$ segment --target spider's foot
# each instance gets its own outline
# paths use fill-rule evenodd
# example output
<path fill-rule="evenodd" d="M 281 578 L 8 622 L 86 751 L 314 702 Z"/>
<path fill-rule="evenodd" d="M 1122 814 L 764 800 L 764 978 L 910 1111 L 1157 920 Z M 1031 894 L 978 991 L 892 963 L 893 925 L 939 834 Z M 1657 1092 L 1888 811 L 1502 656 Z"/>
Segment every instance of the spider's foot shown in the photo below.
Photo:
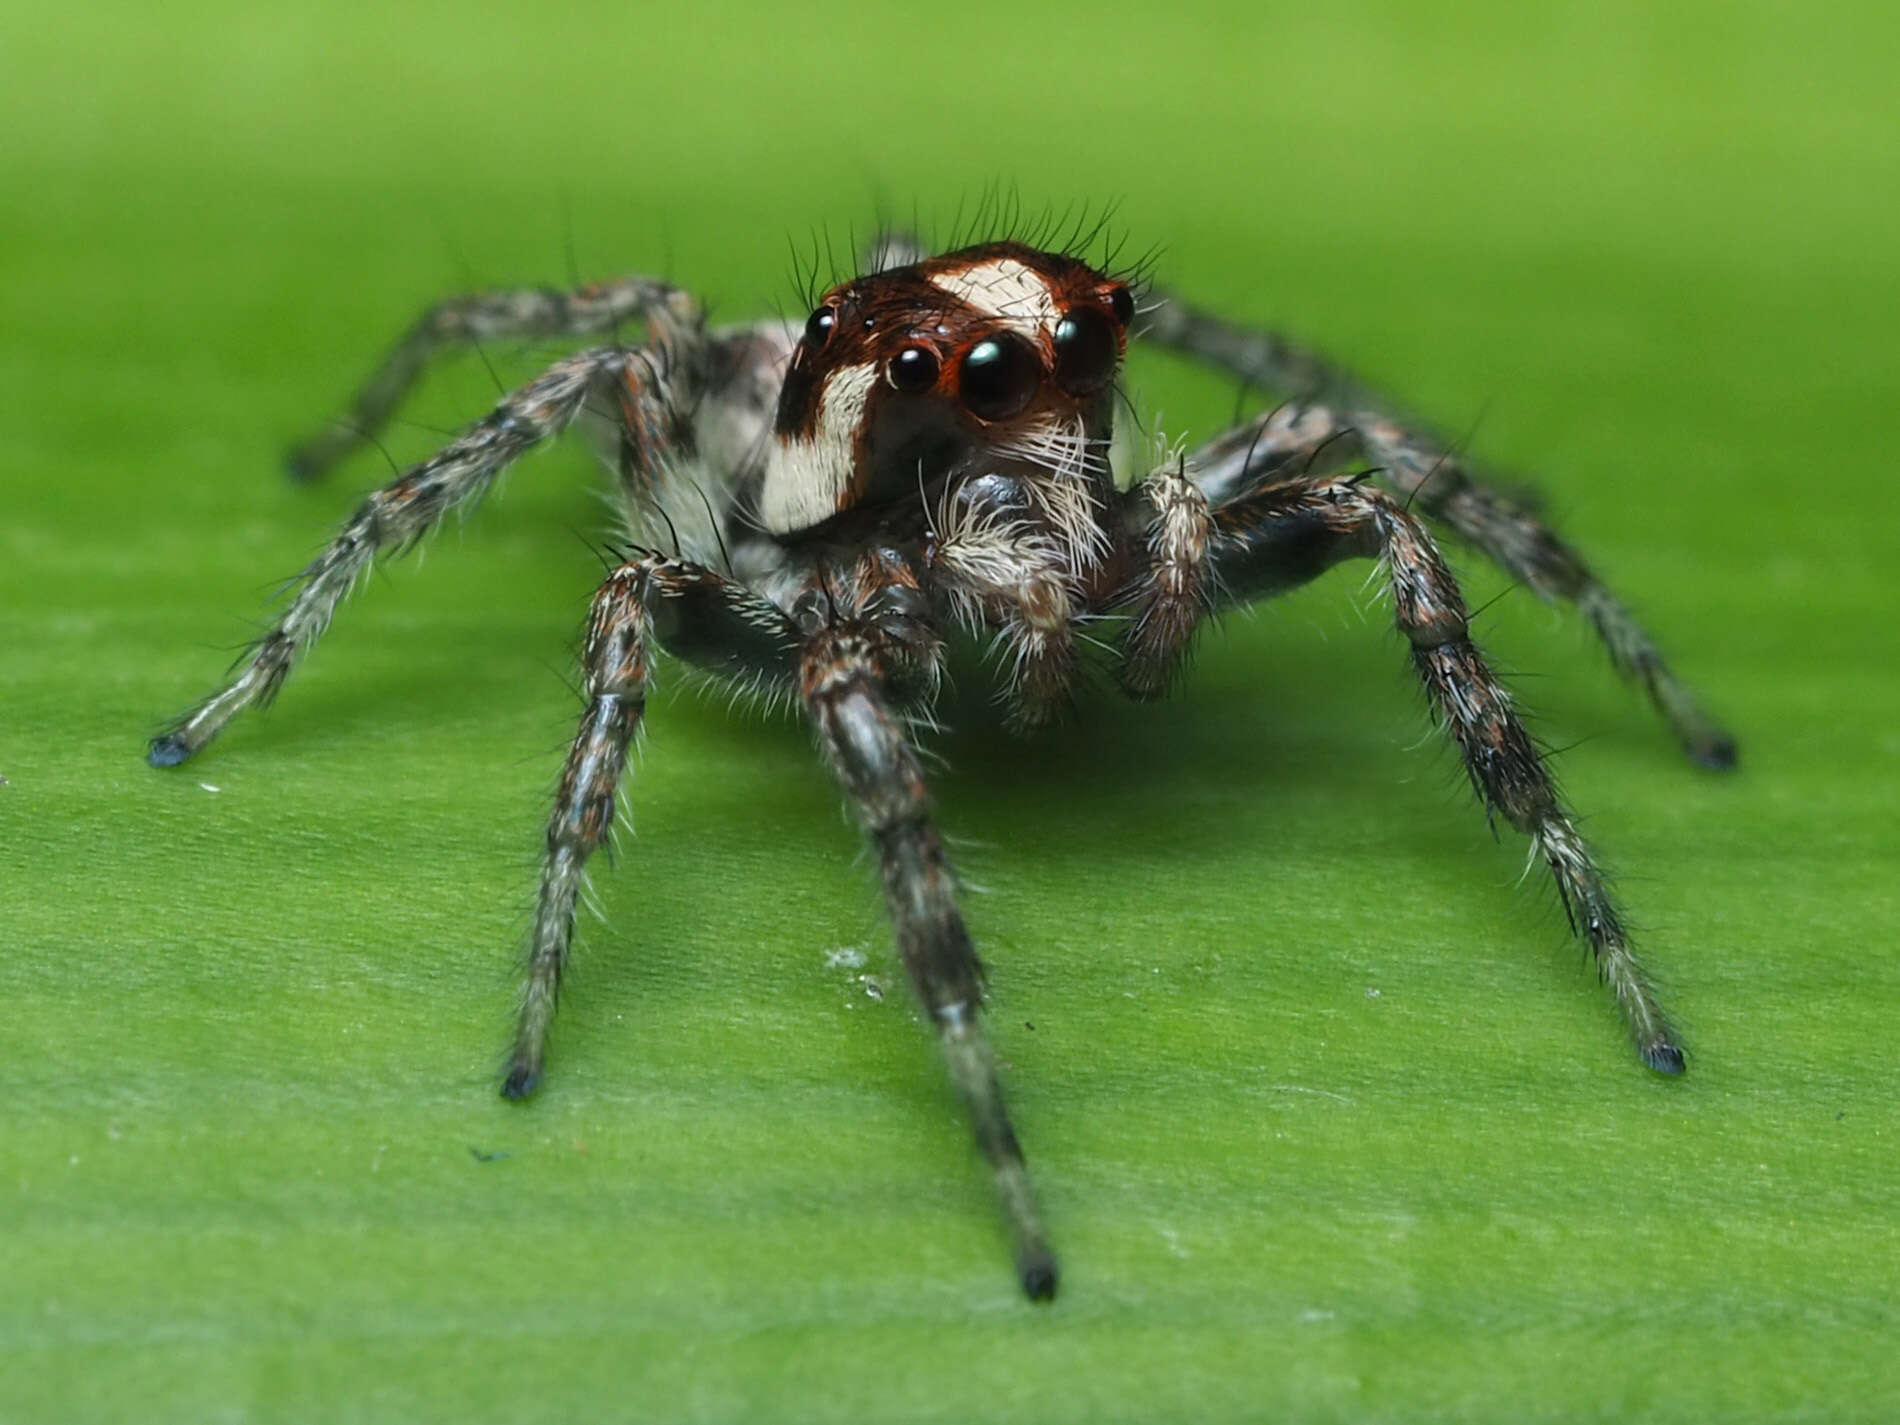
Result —
<path fill-rule="evenodd" d="M 153 768 L 165 768 L 181 764 L 194 754 L 198 749 L 187 741 L 181 734 L 174 732 L 154 737 L 149 744 L 146 760 Z"/>
<path fill-rule="evenodd" d="M 283 468 L 287 477 L 295 483 L 310 483 L 324 476 L 354 444 L 354 437 L 326 431 L 290 447 L 283 456 Z"/>
<path fill-rule="evenodd" d="M 1058 1267 L 1053 1254 L 1045 1247 L 1038 1247 L 1023 1251 L 1018 1260 L 1019 1279 L 1026 1297 L 1032 1302 L 1049 1302 L 1055 1298 L 1059 1277 Z"/>
<path fill-rule="evenodd" d="M 286 453 L 283 460 L 283 472 L 292 482 L 300 484 L 312 482 L 322 475 L 325 466 L 320 456 L 305 447 L 294 447 Z"/>
<path fill-rule="evenodd" d="M 1639 1052 L 1643 1060 L 1649 1067 L 1657 1072 L 1671 1077 L 1680 1076 L 1685 1071 L 1685 1056 L 1680 1046 L 1667 1039 L 1661 1039 L 1639 1046 Z"/>
<path fill-rule="evenodd" d="M 1738 748 L 1734 737 L 1722 732 L 1712 730 L 1691 738 L 1685 742 L 1685 749 L 1693 762 L 1705 768 L 1716 771 L 1732 771 L 1738 766 Z"/>
<path fill-rule="evenodd" d="M 538 1086 L 542 1075 L 541 1065 L 522 1062 L 512 1064 L 500 1088 L 501 1096 L 511 1101 L 522 1101 L 529 1097 Z"/>

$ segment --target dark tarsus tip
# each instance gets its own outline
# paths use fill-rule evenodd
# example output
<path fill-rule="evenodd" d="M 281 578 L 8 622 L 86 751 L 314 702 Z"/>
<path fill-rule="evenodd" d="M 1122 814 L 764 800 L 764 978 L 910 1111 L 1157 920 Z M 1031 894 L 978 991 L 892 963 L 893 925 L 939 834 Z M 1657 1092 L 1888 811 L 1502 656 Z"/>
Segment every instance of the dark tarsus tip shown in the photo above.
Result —
<path fill-rule="evenodd" d="M 1667 1040 L 1641 1047 L 1641 1057 L 1649 1067 L 1659 1073 L 1672 1077 L 1682 1075 L 1685 1069 L 1684 1053 L 1680 1047 Z"/>
<path fill-rule="evenodd" d="M 284 456 L 283 469 L 286 476 L 295 483 L 304 484 L 313 481 L 323 473 L 324 466 L 319 455 L 306 447 L 299 446 L 291 448 Z"/>
<path fill-rule="evenodd" d="M 1028 1299 L 1035 1302 L 1048 1302 L 1054 1300 L 1058 1283 L 1058 1272 L 1054 1257 L 1044 1253 L 1020 1263 L 1020 1277 L 1023 1290 Z"/>
<path fill-rule="evenodd" d="M 1699 739 L 1688 749 L 1691 759 L 1702 767 L 1717 771 L 1730 771 L 1737 768 L 1739 759 L 1738 748 L 1734 739 L 1724 734 L 1719 734 Z"/>
<path fill-rule="evenodd" d="M 192 755 L 192 750 L 177 734 L 167 734 L 153 738 L 149 746 L 146 759 L 149 765 L 155 768 L 171 767 L 181 764 Z"/>
<path fill-rule="evenodd" d="M 539 1068 L 518 1064 L 511 1067 L 500 1089 L 501 1096 L 512 1101 L 522 1101 L 531 1095 L 538 1085 L 541 1075 Z"/>

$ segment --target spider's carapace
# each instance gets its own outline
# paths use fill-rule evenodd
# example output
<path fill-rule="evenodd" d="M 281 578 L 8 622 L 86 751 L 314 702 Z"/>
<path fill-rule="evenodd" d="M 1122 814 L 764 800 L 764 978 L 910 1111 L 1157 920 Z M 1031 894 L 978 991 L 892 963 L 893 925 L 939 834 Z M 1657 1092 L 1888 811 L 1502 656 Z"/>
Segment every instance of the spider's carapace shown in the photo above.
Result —
<path fill-rule="evenodd" d="M 1091 478 L 1107 493 L 1106 449 L 1113 407 L 1113 386 L 1135 307 L 1127 283 L 1105 277 L 1075 258 L 1013 243 L 993 243 L 860 277 L 829 291 L 807 321 L 790 354 L 775 413 L 772 444 L 759 470 L 755 501 L 759 527 L 776 535 L 797 534 L 847 510 L 940 494 L 949 483 L 1016 470 L 1032 480 L 1055 468 L 1062 478 Z M 1066 461 L 1049 458 L 1067 447 Z"/>

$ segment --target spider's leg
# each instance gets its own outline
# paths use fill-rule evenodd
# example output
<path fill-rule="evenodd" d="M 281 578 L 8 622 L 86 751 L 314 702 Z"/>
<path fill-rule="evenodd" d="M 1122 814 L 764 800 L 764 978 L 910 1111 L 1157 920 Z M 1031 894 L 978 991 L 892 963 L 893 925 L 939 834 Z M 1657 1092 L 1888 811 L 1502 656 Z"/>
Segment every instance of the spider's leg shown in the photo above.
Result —
<path fill-rule="evenodd" d="M 1358 481 L 1323 477 L 1274 486 L 1213 512 L 1208 575 L 1231 600 L 1257 597 L 1304 582 L 1346 557 L 1381 559 L 1392 587 L 1397 625 L 1409 640 L 1414 666 L 1438 719 L 1457 746 L 1471 782 L 1488 810 L 1528 835 L 1553 878 L 1573 927 L 1587 941 L 1601 975 L 1615 995 L 1639 1052 L 1649 1066 L 1668 1075 L 1682 1072 L 1683 1052 L 1630 945 L 1620 911 L 1507 693 L 1469 637 L 1468 614 L 1458 587 L 1424 525 L 1389 495 Z"/>
<path fill-rule="evenodd" d="M 392 347 L 352 399 L 341 416 L 292 447 L 286 457 L 286 470 L 297 480 L 315 480 L 376 436 L 420 377 L 430 359 L 443 348 L 492 341 L 593 337 L 614 331 L 629 321 L 649 321 L 668 335 L 696 328 L 701 318 L 688 294 L 656 278 L 629 276 L 572 290 L 524 289 L 454 297 L 429 308 Z"/>
<path fill-rule="evenodd" d="M 434 456 L 370 495 L 345 523 L 338 535 L 296 578 L 295 592 L 268 631 L 241 658 L 228 682 L 151 742 L 147 760 L 159 767 L 180 764 L 208 743 L 236 714 L 252 704 L 269 702 L 295 662 L 326 629 L 336 608 L 379 553 L 408 546 L 424 536 L 450 512 L 477 499 L 508 465 L 567 426 L 593 394 L 607 387 L 645 403 L 667 402 L 666 385 L 644 353 L 604 349 L 580 353 L 559 363 L 502 401 L 488 417 L 472 426 Z"/>
<path fill-rule="evenodd" d="M 610 832 L 629 745 L 641 721 L 650 678 L 650 644 L 656 639 L 671 653 L 714 675 L 762 690 L 792 691 L 795 633 L 776 606 L 729 578 L 698 566 L 654 556 L 618 567 L 600 587 L 591 605 L 582 658 L 585 707 L 567 759 L 548 826 L 525 983 L 520 998 L 518 1026 L 502 1093 L 515 1100 L 530 1094 L 541 1077 L 552 1018 L 572 939 L 576 907 L 589 857 Z"/>
<path fill-rule="evenodd" d="M 1370 460 L 1380 471 L 1380 479 L 1404 497 L 1410 506 L 1444 523 L 1545 600 L 1569 600 L 1591 621 L 1621 675 L 1643 686 L 1691 759 L 1704 767 L 1725 771 L 1737 765 L 1736 741 L 1700 707 L 1693 692 L 1670 671 L 1654 641 L 1619 599 L 1592 574 L 1578 553 L 1525 505 L 1474 477 L 1438 445 L 1382 416 L 1367 413 L 1355 417 Z"/>
<path fill-rule="evenodd" d="M 1192 306 L 1158 289 L 1149 289 L 1141 304 L 1140 341 L 1156 343 L 1235 375 L 1258 391 L 1279 393 L 1304 401 L 1351 407 L 1385 404 L 1346 370 L 1326 356 L 1279 333 L 1232 323 Z"/>
<path fill-rule="evenodd" d="M 953 1082 L 968 1107 L 978 1143 L 992 1171 L 999 1201 L 1012 1235 L 1019 1280 L 1030 1299 L 1047 1300 L 1055 1295 L 1058 1268 L 1036 1209 L 1022 1153 L 1004 1103 L 987 1040 L 979 1023 L 983 971 L 955 899 L 954 877 L 930 815 L 921 765 L 885 690 L 885 638 L 870 624 L 849 621 L 821 629 L 809 640 L 802 655 L 800 688 L 823 748 L 877 852 L 886 899 L 904 965 L 939 1040 Z"/>
<path fill-rule="evenodd" d="M 1620 673 L 1643 686 L 1692 761 L 1722 771 L 1737 765 L 1734 738 L 1702 710 L 1693 692 L 1670 671 L 1654 641 L 1621 602 L 1591 574 L 1579 555 L 1529 509 L 1472 474 L 1448 449 L 1398 412 L 1398 404 L 1368 388 L 1326 358 L 1279 335 L 1230 324 L 1164 295 L 1153 293 L 1142 336 L 1231 373 L 1256 386 L 1324 402 L 1338 412 L 1339 429 L 1352 429 L 1380 479 L 1423 513 L 1440 520 L 1543 598 L 1569 600 L 1591 621 Z"/>

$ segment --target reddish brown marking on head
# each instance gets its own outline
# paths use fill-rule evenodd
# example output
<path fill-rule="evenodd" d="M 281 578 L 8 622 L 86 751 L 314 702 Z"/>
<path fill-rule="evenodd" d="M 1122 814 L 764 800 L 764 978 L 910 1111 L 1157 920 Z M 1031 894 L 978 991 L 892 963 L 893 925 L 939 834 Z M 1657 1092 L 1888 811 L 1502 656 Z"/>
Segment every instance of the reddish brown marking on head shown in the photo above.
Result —
<path fill-rule="evenodd" d="M 1106 430 L 1104 393 L 1114 383 L 1134 306 L 1127 287 L 1073 258 L 1012 243 L 992 243 L 856 279 L 829 291 L 807 322 L 784 379 L 775 426 L 785 464 L 769 475 L 762 514 L 768 527 L 785 532 L 864 500 L 881 476 L 908 461 L 907 479 L 914 484 L 921 444 L 939 451 L 996 442 L 1053 419 Z"/>
<path fill-rule="evenodd" d="M 1001 242 L 978 246 L 841 284 L 826 294 L 807 322 L 782 390 L 775 429 L 781 436 L 812 435 L 816 430 L 828 377 L 850 366 L 875 365 L 885 387 L 907 395 L 940 394 L 959 401 L 979 421 L 1006 419 L 1014 412 L 996 388 L 1010 377 L 1033 381 L 1032 396 L 1048 381 L 1055 386 L 1054 404 L 1084 400 L 1111 382 L 1123 351 L 1134 305 L 1128 287 L 1065 255 L 1041 252 L 1017 243 Z M 981 351 L 974 367 L 968 362 L 974 348 L 1009 337 L 1038 361 L 1033 372 L 1017 371 L 1011 358 Z"/>

